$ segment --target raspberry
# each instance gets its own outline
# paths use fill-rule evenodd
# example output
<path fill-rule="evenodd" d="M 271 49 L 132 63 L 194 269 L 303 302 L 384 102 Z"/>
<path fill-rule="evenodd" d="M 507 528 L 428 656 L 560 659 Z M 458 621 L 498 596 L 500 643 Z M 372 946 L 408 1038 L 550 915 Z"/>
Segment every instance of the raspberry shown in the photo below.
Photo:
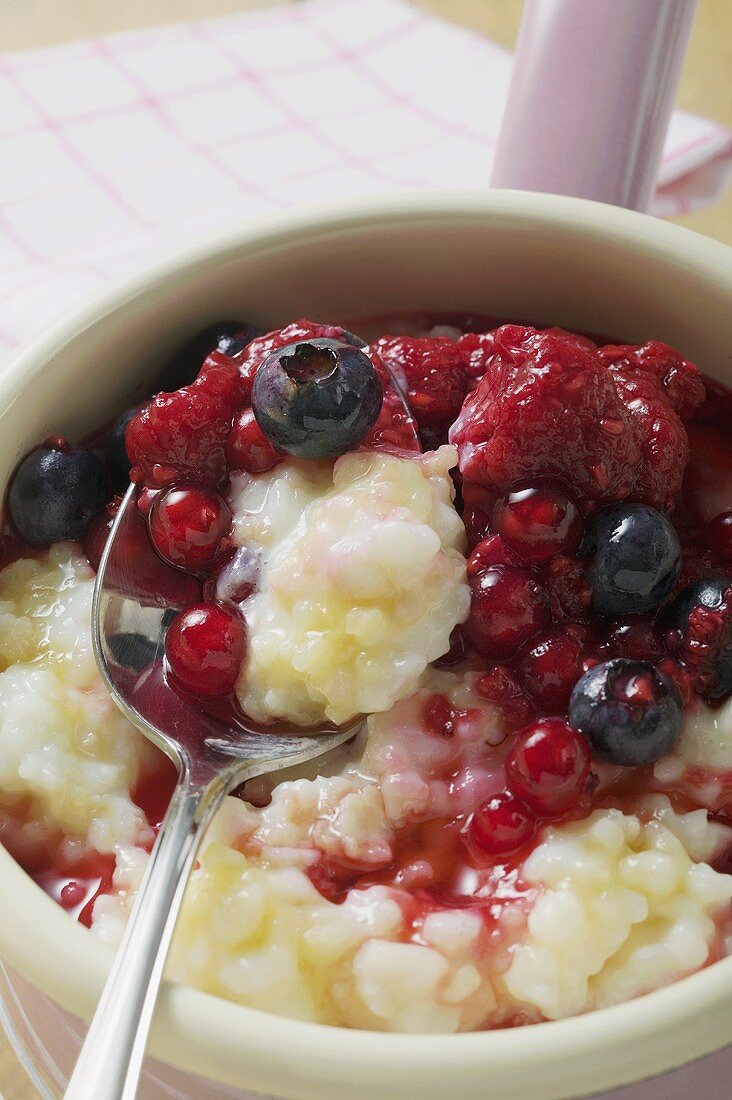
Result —
<path fill-rule="evenodd" d="M 475 691 L 479 696 L 496 705 L 505 721 L 513 727 L 524 725 L 533 715 L 533 708 L 510 669 L 503 665 L 495 665 L 480 677 L 475 684 Z"/>
<path fill-rule="evenodd" d="M 181 478 L 202 482 L 211 487 L 217 487 L 226 475 L 225 445 L 236 409 L 244 402 L 242 384 L 235 363 L 227 357 L 215 352 L 207 358 L 199 375 L 192 384 L 172 393 L 160 393 L 132 419 L 127 429 L 127 452 L 132 464 L 131 479 L 161 487 Z"/>
<path fill-rule="evenodd" d="M 383 400 L 379 415 L 375 423 L 360 445 L 364 449 L 385 451 L 398 454 L 421 452 L 422 448 L 416 422 L 411 414 L 405 406 L 404 399 L 397 389 L 394 379 L 384 363 L 374 351 L 369 348 L 369 356 L 381 380 L 383 392 Z"/>
<path fill-rule="evenodd" d="M 597 351 L 597 343 L 589 337 L 555 326 L 541 330 L 547 335 L 555 336 L 570 344 L 580 349 L 593 354 Z"/>
<path fill-rule="evenodd" d="M 485 373 L 487 365 L 495 350 L 495 330 L 484 333 L 466 333 L 458 339 L 457 346 L 462 358 L 468 379 L 474 382 L 479 382 Z"/>
<path fill-rule="evenodd" d="M 635 499 L 663 510 L 672 510 L 681 487 L 681 482 L 689 457 L 689 445 L 687 433 L 679 417 L 674 411 L 659 380 L 649 373 L 614 367 L 610 371 L 621 399 L 641 429 L 638 435 L 641 451 L 641 459 L 636 468 L 632 486 L 632 494 Z"/>
<path fill-rule="evenodd" d="M 496 334 L 499 330 L 495 329 L 490 331 L 481 333 L 467 332 L 457 340 L 457 345 L 463 360 L 468 377 L 470 383 L 479 382 L 485 373 L 489 362 L 496 349 Z M 595 343 L 588 338 L 568 332 L 560 328 L 553 327 L 543 331 L 552 335 L 557 335 L 574 343 L 582 349 L 592 352 L 597 349 Z"/>
<path fill-rule="evenodd" d="M 216 350 L 207 357 L 199 374 L 190 387 L 194 391 L 204 393 L 217 402 L 221 409 L 234 409 L 245 404 L 248 399 L 248 394 L 234 359 Z"/>
<path fill-rule="evenodd" d="M 681 420 L 688 420 L 705 401 L 705 388 L 700 372 L 695 365 L 687 361 L 676 351 L 660 341 L 652 340 L 643 345 L 607 345 L 599 349 L 598 356 L 603 364 L 612 369 L 618 368 L 628 378 L 639 372 L 652 376 L 662 389 L 672 408 Z"/>
<path fill-rule="evenodd" d="M 404 393 L 425 442 L 432 446 L 438 445 L 446 440 L 448 430 L 460 411 L 467 388 L 467 374 L 461 354 L 456 343 L 445 336 L 429 337 L 383 336 L 374 343 L 374 349 L 396 378 Z"/>
<path fill-rule="evenodd" d="M 657 379 L 648 372 L 608 371 L 589 340 L 556 330 L 543 332 L 517 325 L 505 325 L 494 333 L 495 349 L 486 361 L 486 373 L 476 390 L 466 398 L 461 413 L 449 435 L 460 451 L 460 468 L 465 479 L 505 492 L 519 477 L 554 476 L 571 483 L 588 502 L 611 502 L 630 496 L 664 509 L 672 503 L 678 491 L 688 453 L 685 432 Z"/>
<path fill-rule="evenodd" d="M 477 389 L 466 400 L 461 414 L 450 435 L 460 450 L 460 467 L 465 479 L 506 491 L 517 478 L 536 474 L 564 478 L 591 499 L 604 499 L 617 484 L 630 481 L 630 472 L 640 456 L 629 417 L 617 395 L 609 375 L 586 350 L 562 335 L 547 334 L 517 325 L 505 325 L 495 332 L 495 350 L 486 363 L 486 372 Z"/>
<path fill-rule="evenodd" d="M 244 408 L 236 417 L 230 431 L 226 445 L 226 457 L 230 470 L 243 470 L 251 474 L 269 471 L 281 462 L 285 456 L 274 447 L 257 423 L 252 408 Z"/>

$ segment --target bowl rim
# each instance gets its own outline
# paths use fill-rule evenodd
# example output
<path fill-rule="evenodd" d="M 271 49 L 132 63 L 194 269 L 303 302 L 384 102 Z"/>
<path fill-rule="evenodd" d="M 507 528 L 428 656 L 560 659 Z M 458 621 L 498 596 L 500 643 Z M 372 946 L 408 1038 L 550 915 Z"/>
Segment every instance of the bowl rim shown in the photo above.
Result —
<path fill-rule="evenodd" d="M 342 1079 L 334 1074 L 334 1087 L 324 1084 L 336 1066 L 345 1066 L 358 1088 L 387 1075 L 395 1094 L 424 1078 L 460 1095 L 477 1095 L 489 1070 L 496 1083 L 528 1081 L 529 1066 L 551 1066 L 560 1086 L 563 1073 L 573 1096 L 586 1089 L 608 1088 L 660 1072 L 718 1049 L 732 1040 L 732 1024 L 695 1032 L 693 1044 L 679 1045 L 680 1029 L 699 1015 L 731 1018 L 732 956 L 653 993 L 585 1015 L 521 1028 L 445 1035 L 415 1035 L 351 1030 L 278 1017 L 189 988 L 164 983 L 151 1039 L 151 1054 L 179 1067 L 242 1088 L 242 1067 L 252 1068 L 252 1087 L 282 1095 L 342 1097 Z M 612 237 L 616 243 L 697 272 L 732 292 L 732 251 L 727 246 L 653 217 L 585 200 L 513 191 L 403 191 L 395 194 L 302 209 L 262 219 L 182 247 L 110 288 L 16 352 L 0 369 L 0 397 L 6 406 L 22 398 L 53 352 L 114 316 L 150 290 L 199 265 L 248 252 L 284 247 L 332 232 L 362 228 L 369 221 L 429 226 L 500 219 L 522 229 L 551 226 L 571 235 Z M 15 969 L 68 1011 L 89 1019 L 113 953 L 66 915 L 0 847 L 0 875 L 7 885 L 6 897 L 15 899 L 0 923 L 0 952 Z M 675 1033 L 678 1041 L 644 1060 L 638 1050 L 644 1041 L 665 1031 Z M 592 1066 L 578 1079 L 575 1068 L 592 1051 Z M 616 1050 L 637 1051 L 624 1065 Z"/>

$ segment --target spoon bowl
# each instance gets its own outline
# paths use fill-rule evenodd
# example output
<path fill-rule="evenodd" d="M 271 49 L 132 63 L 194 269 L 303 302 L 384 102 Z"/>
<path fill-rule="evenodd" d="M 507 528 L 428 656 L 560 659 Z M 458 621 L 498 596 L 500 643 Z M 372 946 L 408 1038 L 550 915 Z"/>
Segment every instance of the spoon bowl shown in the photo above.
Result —
<path fill-rule="evenodd" d="M 168 566 L 156 555 L 147 538 L 145 522 L 137 506 L 137 487 L 131 484 L 122 502 L 99 566 L 93 604 L 94 644 L 97 663 L 111 696 L 129 720 L 176 763 L 181 774 L 202 783 L 221 778 L 223 771 L 230 770 L 229 789 L 257 775 L 309 762 L 354 737 L 363 722 L 359 719 L 342 728 L 329 725 L 288 735 L 280 725 L 264 729 L 231 710 L 224 716 L 206 711 L 171 686 L 162 665 L 165 634 L 173 617 L 196 597 L 196 585 L 192 578 Z M 126 550 L 134 545 L 134 556 Z"/>
<path fill-rule="evenodd" d="M 168 682 L 163 657 L 165 635 L 172 618 L 195 597 L 195 581 L 158 560 L 147 538 L 145 523 L 137 506 L 138 488 L 131 484 L 121 503 L 99 565 L 93 600 L 93 640 L 96 660 L 110 694 L 127 718 L 178 766 L 178 782 L 161 828 L 133 911 L 65 1096 L 69 1100 L 85 1100 L 92 1096 L 104 1096 L 106 1100 L 132 1100 L 136 1091 L 166 958 L 188 878 L 206 828 L 224 797 L 248 779 L 317 760 L 355 736 L 363 723 L 362 717 L 343 728 L 310 728 L 301 735 L 258 728 L 232 712 L 228 720 L 205 712 L 196 701 L 177 692 Z"/>

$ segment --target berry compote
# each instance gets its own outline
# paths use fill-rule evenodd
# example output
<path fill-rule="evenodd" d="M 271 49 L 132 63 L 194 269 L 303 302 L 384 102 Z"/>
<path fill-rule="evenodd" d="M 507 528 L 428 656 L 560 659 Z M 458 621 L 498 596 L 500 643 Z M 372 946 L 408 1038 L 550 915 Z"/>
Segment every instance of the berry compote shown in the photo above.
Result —
<path fill-rule="evenodd" d="M 313 829 L 313 857 L 300 861 L 321 897 L 340 905 L 351 892 L 377 886 L 406 892 L 405 913 L 413 930 L 438 909 L 474 910 L 493 936 L 503 903 L 534 904 L 527 861 L 544 841 L 606 809 L 651 818 L 650 799 L 665 798 L 677 814 L 700 808 L 725 827 L 732 825 L 732 719 L 726 709 L 732 687 L 732 393 L 705 379 L 696 365 L 657 339 L 636 347 L 557 329 L 451 314 L 339 324 L 298 320 L 267 333 L 246 321 L 224 320 L 185 342 L 161 374 L 181 387 L 140 398 L 84 447 L 51 437 L 25 456 L 11 480 L 6 500 L 3 563 L 36 555 L 63 540 L 81 544 L 92 569 L 97 570 L 127 475 L 136 486 L 139 530 L 128 551 L 144 573 L 151 600 L 177 592 L 162 658 L 151 653 L 151 664 L 188 703 L 243 719 L 240 688 L 265 636 L 252 602 L 267 583 L 268 553 L 303 523 L 302 484 L 318 486 L 346 455 L 385 454 L 413 464 L 438 447 L 451 456 L 455 516 L 448 491 L 441 505 L 459 531 L 460 613 L 445 628 L 445 644 L 410 695 L 379 708 L 369 735 L 378 744 L 383 716 L 416 699 L 389 754 L 378 797 L 391 828 L 366 851 L 343 839 L 326 806 Z M 75 859 L 44 859 L 33 869 L 40 884 L 87 924 L 95 895 L 113 890 L 111 861 L 91 851 Z M 330 624 L 348 646 L 382 628 L 377 598 L 387 583 L 388 565 L 364 559 L 362 585 L 369 611 L 344 605 L 343 621 Z M 135 796 L 155 830 L 175 777 L 159 759 Z M 321 550 L 324 582 L 334 583 L 344 560 L 363 552 L 355 516 L 336 547 L 308 543 L 309 554 Z M 237 495 L 250 486 L 264 485 L 260 541 L 242 539 Z M 413 497 L 384 506 L 392 557 L 400 554 L 397 527 Z M 316 622 L 324 607 L 316 591 L 297 610 L 318 649 Z M 297 514 L 283 537 L 264 510 L 273 498 Z M 400 626 L 418 618 L 407 600 L 391 611 Z M 395 776 L 408 775 L 409 809 L 401 809 Z M 271 790 L 244 790 L 253 805 L 266 806 Z M 289 489 L 273 479 L 278 470 L 293 473 Z M 358 815 L 342 811 L 346 833 Z M 732 829 L 719 865 L 730 859 Z M 156 567 L 141 564 L 153 549 Z"/>

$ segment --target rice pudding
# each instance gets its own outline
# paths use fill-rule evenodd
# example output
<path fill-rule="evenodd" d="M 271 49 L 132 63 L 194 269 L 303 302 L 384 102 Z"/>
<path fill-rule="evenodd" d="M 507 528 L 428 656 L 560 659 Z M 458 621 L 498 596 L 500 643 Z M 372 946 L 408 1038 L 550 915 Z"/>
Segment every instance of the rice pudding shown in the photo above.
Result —
<path fill-rule="evenodd" d="M 617 345 L 559 331 L 444 317 L 423 328 L 391 321 L 366 325 L 366 341 L 339 326 L 300 321 L 266 334 L 240 322 L 217 325 L 181 351 L 165 371 L 166 392 L 127 412 L 88 448 L 50 439 L 21 462 L 9 488 L 0 590 L 0 821 L 4 843 L 44 888 L 106 943 L 118 943 L 174 781 L 170 765 L 116 710 L 103 689 L 90 649 L 93 576 L 119 493 L 132 473 L 152 547 L 189 598 L 166 643 L 165 675 L 204 711 L 222 703 L 254 719 L 299 728 L 366 715 L 365 732 L 313 772 L 253 782 L 225 801 L 191 878 L 168 969 L 173 979 L 266 1011 L 327 1024 L 392 1031 L 443 1032 L 523 1025 L 573 1015 L 638 996 L 713 963 L 732 945 L 732 446 L 725 424 L 732 397 L 664 344 Z"/>

